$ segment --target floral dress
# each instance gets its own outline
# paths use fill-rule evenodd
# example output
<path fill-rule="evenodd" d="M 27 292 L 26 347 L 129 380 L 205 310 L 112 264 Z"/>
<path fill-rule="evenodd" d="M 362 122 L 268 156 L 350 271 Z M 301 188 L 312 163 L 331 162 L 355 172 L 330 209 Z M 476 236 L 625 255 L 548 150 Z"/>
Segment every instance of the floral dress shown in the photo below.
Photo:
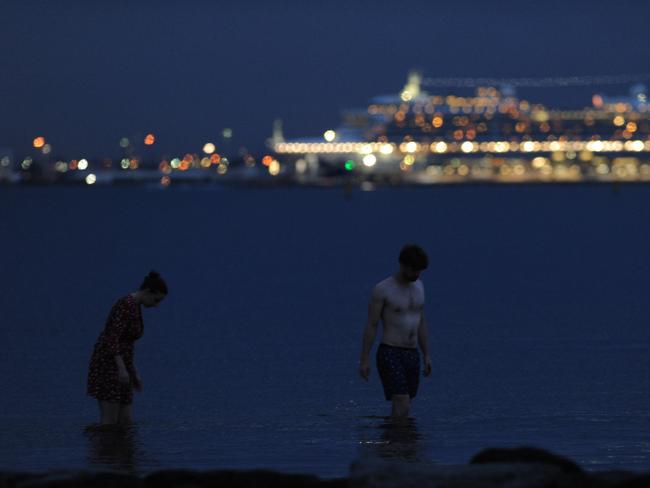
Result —
<path fill-rule="evenodd" d="M 133 379 L 135 375 L 134 360 L 134 342 L 142 336 L 144 328 L 139 304 L 129 295 L 118 300 L 113 306 L 110 312 L 104 329 L 96 342 L 90 363 L 87 384 L 87 394 L 101 401 L 123 404 L 131 404 L 133 399 Z M 129 383 L 120 383 L 115 358 L 116 354 L 122 357 L 130 378 Z"/>

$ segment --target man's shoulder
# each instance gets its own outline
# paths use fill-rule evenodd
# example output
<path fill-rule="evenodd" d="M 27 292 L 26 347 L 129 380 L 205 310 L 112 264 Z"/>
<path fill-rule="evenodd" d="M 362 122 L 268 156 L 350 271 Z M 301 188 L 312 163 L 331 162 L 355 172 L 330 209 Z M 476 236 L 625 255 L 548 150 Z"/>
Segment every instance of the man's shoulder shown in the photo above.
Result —
<path fill-rule="evenodd" d="M 394 278 L 393 276 L 389 276 L 384 279 L 380 281 L 376 284 L 374 288 L 386 289 L 394 285 Z"/>
<path fill-rule="evenodd" d="M 372 293 L 373 297 L 384 297 L 392 285 L 393 276 L 390 276 L 377 283 L 373 286 Z"/>

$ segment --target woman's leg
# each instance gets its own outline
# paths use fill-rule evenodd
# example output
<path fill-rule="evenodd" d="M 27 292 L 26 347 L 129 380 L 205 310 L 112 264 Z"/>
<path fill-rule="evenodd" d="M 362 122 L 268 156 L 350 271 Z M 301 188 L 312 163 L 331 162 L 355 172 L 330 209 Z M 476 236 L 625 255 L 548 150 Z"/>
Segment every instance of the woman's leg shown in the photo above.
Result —
<path fill-rule="evenodd" d="M 114 403 L 98 400 L 101 418 L 100 423 L 103 425 L 113 425 L 118 423 L 120 409 L 120 405 L 118 403 Z"/>
<path fill-rule="evenodd" d="M 132 423 L 132 404 L 120 404 L 119 407 L 118 423 L 123 425 Z"/>

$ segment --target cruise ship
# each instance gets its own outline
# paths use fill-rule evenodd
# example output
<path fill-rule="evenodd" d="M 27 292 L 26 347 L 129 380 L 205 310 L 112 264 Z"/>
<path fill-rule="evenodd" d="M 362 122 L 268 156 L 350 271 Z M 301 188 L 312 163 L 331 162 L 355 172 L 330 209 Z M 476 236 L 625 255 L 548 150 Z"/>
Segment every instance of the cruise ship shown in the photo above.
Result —
<path fill-rule="evenodd" d="M 319 137 L 286 139 L 278 124 L 269 143 L 277 159 L 294 172 L 299 182 L 318 181 L 328 176 L 343 177 L 352 176 L 368 181 L 435 183 L 475 181 L 498 182 L 592 181 L 650 181 L 650 106 L 644 85 L 634 85 L 628 96 L 612 97 L 597 93 L 592 96 L 591 105 L 578 110 L 548 108 L 542 104 L 518 98 L 513 86 L 478 86 L 469 96 L 460 96 L 460 89 L 442 94 L 429 94 L 422 89 L 422 76 L 417 72 L 411 72 L 403 89 L 396 94 L 374 97 L 365 109 L 345 112 L 340 127 L 326 130 Z"/>

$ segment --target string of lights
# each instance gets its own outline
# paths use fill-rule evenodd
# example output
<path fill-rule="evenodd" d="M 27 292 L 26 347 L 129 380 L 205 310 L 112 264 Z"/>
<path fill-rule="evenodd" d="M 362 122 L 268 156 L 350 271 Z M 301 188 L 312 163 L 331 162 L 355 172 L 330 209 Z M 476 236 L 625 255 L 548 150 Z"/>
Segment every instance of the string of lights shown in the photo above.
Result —
<path fill-rule="evenodd" d="M 522 78 L 489 78 L 485 77 L 471 78 L 450 77 L 444 78 L 439 78 L 427 77 L 422 79 L 422 86 L 431 87 L 467 87 L 490 86 L 503 86 L 524 87 L 545 88 L 579 86 L 622 84 L 637 83 L 650 80 L 650 73 L 642 73 L 638 74 L 601 75 L 581 76 L 559 77 L 546 77 L 534 78 L 530 77 Z"/>

